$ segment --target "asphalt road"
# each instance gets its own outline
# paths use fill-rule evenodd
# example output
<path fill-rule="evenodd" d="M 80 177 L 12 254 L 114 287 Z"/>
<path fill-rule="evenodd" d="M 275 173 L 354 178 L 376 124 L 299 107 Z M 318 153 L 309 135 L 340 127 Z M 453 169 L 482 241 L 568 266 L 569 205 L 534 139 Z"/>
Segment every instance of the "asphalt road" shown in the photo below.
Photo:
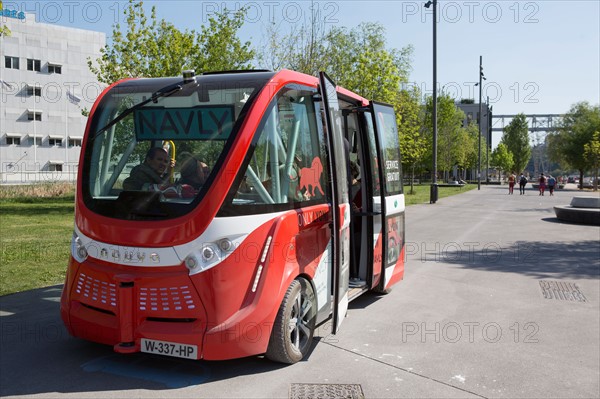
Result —
<path fill-rule="evenodd" d="M 433 397 L 440 398 L 484 397 L 489 398 L 600 398 L 600 227 L 562 223 L 555 218 L 552 206 L 566 204 L 578 192 L 566 190 L 542 197 L 530 189 L 525 196 L 507 194 L 507 187 L 482 186 L 481 191 L 473 190 L 435 203 L 407 207 L 406 220 L 407 261 L 405 279 L 387 296 L 366 295 L 352 302 L 339 335 L 330 335 L 327 326 L 320 328 L 309 358 L 293 366 L 281 366 L 260 357 L 220 362 L 189 361 L 144 354 L 118 355 L 109 348 L 69 337 L 59 319 L 60 286 L 0 297 L 0 397 L 153 398 L 284 398 L 328 392 L 324 397 L 361 392 L 367 398 Z"/>

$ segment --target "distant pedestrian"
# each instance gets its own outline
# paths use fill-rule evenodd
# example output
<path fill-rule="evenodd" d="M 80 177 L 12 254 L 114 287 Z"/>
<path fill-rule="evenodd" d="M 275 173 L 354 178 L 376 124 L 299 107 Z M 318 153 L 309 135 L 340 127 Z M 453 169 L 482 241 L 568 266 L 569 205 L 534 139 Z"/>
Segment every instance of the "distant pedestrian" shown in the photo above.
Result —
<path fill-rule="evenodd" d="M 516 180 L 516 176 L 515 175 L 512 171 L 508 178 L 509 190 L 509 195 L 512 195 L 513 193 L 514 188 Z"/>
<path fill-rule="evenodd" d="M 556 180 L 553 176 L 549 175 L 547 182 L 548 186 L 548 189 L 550 193 L 550 196 L 553 196 L 554 189 L 556 184 Z"/>
<path fill-rule="evenodd" d="M 539 195 L 544 196 L 544 194 L 546 186 L 546 178 L 543 173 L 540 176 L 538 181 L 539 185 Z"/>
<path fill-rule="evenodd" d="M 521 175 L 519 177 L 519 183 L 520 195 L 524 195 L 525 193 L 525 187 L 528 181 L 524 174 L 522 172 Z"/>

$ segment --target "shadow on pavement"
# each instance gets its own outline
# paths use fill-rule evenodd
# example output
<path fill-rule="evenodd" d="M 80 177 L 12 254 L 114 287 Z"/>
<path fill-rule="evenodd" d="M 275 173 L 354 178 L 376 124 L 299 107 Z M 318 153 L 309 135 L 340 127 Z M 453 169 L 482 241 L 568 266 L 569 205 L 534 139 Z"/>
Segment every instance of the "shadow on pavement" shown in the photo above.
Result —
<path fill-rule="evenodd" d="M 382 299 L 387 295 L 383 294 L 380 294 L 373 292 L 368 292 L 351 301 L 348 306 L 349 309 L 362 309 L 366 308 L 372 304 Z"/>
<path fill-rule="evenodd" d="M 50 393 L 68 393 L 97 392 L 101 393 L 132 390 L 168 390 L 237 378 L 244 375 L 256 375 L 287 367 L 259 356 L 225 361 L 194 361 L 140 353 L 125 355 L 113 352 L 112 347 L 93 343 L 71 337 L 66 330 L 60 317 L 60 298 L 62 286 L 54 286 L 0 297 L 1 356 L 0 361 L 0 397 Z M 350 303 L 350 308 L 364 308 L 381 299 L 380 295 L 373 294 L 363 296 Z M 312 349 L 322 340 L 330 340 L 330 320 L 317 329 L 323 336 L 315 336 Z M 302 362 L 310 360 L 311 352 Z"/>
<path fill-rule="evenodd" d="M 471 250 L 459 248 L 453 251 L 441 251 L 431 256 L 428 260 L 435 260 L 432 256 L 437 256 L 439 261 L 471 269 L 521 274 L 541 279 L 546 278 L 598 278 L 600 274 L 600 242 L 596 239 L 574 243 L 537 241 L 518 241 L 509 247 L 491 243 L 482 248 Z M 593 230 L 594 234 L 598 234 L 598 227 L 590 226 Z"/>
<path fill-rule="evenodd" d="M 0 297 L 0 326 L 1 336 L 0 379 L 0 397 L 34 394 L 55 393 L 97 392 L 145 389 L 151 390 L 172 389 L 234 378 L 244 375 L 254 375 L 278 369 L 286 366 L 258 357 L 216 362 L 186 360 L 139 353 L 128 355 L 114 353 L 112 347 L 88 342 L 71 337 L 66 330 L 60 317 L 60 303 L 61 285 Z"/>

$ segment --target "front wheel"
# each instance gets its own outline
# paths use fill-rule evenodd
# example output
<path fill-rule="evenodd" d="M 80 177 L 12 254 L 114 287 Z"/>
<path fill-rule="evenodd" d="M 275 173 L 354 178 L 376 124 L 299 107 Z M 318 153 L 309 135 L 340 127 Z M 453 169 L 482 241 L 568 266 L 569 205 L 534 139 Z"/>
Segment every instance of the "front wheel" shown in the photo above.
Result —
<path fill-rule="evenodd" d="M 288 288 L 278 311 L 271 334 L 266 354 L 267 358 L 271 360 L 283 363 L 292 364 L 301 360 L 308 352 L 311 346 L 315 327 L 316 317 L 316 303 L 313 289 L 311 285 L 307 280 L 300 278 L 292 282 Z"/>

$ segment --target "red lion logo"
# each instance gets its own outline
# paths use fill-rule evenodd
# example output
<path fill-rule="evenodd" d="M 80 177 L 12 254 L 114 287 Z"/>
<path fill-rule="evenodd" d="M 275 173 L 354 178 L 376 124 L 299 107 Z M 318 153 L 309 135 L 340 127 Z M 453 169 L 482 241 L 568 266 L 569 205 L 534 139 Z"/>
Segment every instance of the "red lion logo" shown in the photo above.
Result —
<path fill-rule="evenodd" d="M 321 175 L 323 171 L 323 167 L 320 158 L 315 157 L 310 168 L 302 168 L 300 171 L 300 182 L 298 190 L 306 189 L 308 198 L 315 196 L 315 190 L 318 188 L 322 196 L 325 194 L 320 184 Z"/>

